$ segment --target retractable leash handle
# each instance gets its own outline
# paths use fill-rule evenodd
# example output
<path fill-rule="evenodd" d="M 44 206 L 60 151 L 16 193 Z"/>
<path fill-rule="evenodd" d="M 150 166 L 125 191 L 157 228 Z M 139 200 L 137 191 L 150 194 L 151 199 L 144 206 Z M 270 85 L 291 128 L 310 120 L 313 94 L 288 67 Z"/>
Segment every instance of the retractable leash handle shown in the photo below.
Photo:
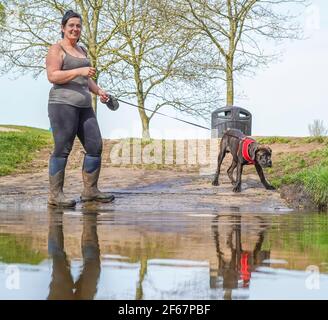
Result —
<path fill-rule="evenodd" d="M 119 108 L 119 104 L 118 100 L 114 97 L 110 95 L 109 95 L 108 99 L 104 102 L 109 109 L 113 111 L 115 111 Z"/>

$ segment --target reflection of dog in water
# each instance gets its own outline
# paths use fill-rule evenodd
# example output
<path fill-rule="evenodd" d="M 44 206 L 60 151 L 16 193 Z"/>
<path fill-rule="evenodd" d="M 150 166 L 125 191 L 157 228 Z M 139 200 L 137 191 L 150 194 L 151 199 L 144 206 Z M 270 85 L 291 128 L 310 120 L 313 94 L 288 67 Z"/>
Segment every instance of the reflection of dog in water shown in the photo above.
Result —
<path fill-rule="evenodd" d="M 210 287 L 215 288 L 222 287 L 224 291 L 224 299 L 232 299 L 232 290 L 241 287 L 248 288 L 251 280 L 251 273 L 266 259 L 270 258 L 270 251 L 262 250 L 262 246 L 264 239 L 264 235 L 268 225 L 261 217 L 252 217 L 252 226 L 255 222 L 258 228 L 255 233 L 253 230 L 242 230 L 242 225 L 243 219 L 241 215 L 231 215 L 227 216 L 218 216 L 213 220 L 212 229 L 217 253 L 218 263 L 218 270 L 211 270 Z"/>
<path fill-rule="evenodd" d="M 100 253 L 97 232 L 97 213 L 88 213 L 83 215 L 83 228 L 81 245 L 83 260 L 83 269 L 77 281 L 74 283 L 70 270 L 70 266 L 64 248 L 63 219 L 63 212 L 55 211 L 50 211 L 49 219 L 48 251 L 53 260 L 52 279 L 49 288 L 49 292 L 48 299 L 52 300 L 56 299 L 65 300 L 93 299 L 97 291 L 97 285 L 100 273 Z"/>

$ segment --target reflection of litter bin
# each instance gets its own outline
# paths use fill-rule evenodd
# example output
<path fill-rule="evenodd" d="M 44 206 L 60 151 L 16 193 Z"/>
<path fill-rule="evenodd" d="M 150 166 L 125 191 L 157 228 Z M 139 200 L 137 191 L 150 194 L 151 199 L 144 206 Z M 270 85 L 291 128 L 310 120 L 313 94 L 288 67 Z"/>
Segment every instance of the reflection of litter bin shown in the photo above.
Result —
<path fill-rule="evenodd" d="M 228 106 L 216 109 L 212 114 L 212 119 L 211 124 L 212 132 L 211 136 L 214 138 L 222 137 L 224 132 L 229 128 L 234 129 L 238 129 L 242 131 L 246 135 L 250 136 L 251 134 L 252 116 L 250 112 L 245 109 L 239 107 L 233 106 Z"/>

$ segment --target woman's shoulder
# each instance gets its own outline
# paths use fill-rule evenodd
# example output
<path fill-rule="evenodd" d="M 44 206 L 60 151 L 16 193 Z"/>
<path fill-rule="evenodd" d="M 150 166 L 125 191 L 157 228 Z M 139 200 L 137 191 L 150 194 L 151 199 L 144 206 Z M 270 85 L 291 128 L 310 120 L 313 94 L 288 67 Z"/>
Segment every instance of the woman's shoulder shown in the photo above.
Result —
<path fill-rule="evenodd" d="M 55 43 L 50 46 L 48 50 L 47 59 L 64 59 L 65 53 L 63 50 L 62 45 L 61 47 L 60 43 Z"/>
<path fill-rule="evenodd" d="M 82 50 L 86 57 L 88 57 L 88 53 L 87 49 L 83 46 L 79 45 L 80 49 Z"/>
<path fill-rule="evenodd" d="M 59 42 L 52 44 L 49 48 L 49 52 L 55 52 L 53 53 L 57 52 L 58 53 L 63 52 L 63 48 L 61 44 Z"/>

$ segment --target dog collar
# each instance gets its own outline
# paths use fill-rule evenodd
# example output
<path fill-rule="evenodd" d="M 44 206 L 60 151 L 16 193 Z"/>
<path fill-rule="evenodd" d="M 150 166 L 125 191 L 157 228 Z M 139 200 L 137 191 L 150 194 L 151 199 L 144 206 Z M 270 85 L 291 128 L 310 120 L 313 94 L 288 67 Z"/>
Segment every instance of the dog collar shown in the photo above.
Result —
<path fill-rule="evenodd" d="M 248 137 L 246 137 L 242 139 L 242 154 L 243 158 L 247 161 L 247 164 L 255 164 L 255 161 L 250 157 L 248 149 L 249 149 L 249 145 L 250 145 L 256 141 Z"/>

